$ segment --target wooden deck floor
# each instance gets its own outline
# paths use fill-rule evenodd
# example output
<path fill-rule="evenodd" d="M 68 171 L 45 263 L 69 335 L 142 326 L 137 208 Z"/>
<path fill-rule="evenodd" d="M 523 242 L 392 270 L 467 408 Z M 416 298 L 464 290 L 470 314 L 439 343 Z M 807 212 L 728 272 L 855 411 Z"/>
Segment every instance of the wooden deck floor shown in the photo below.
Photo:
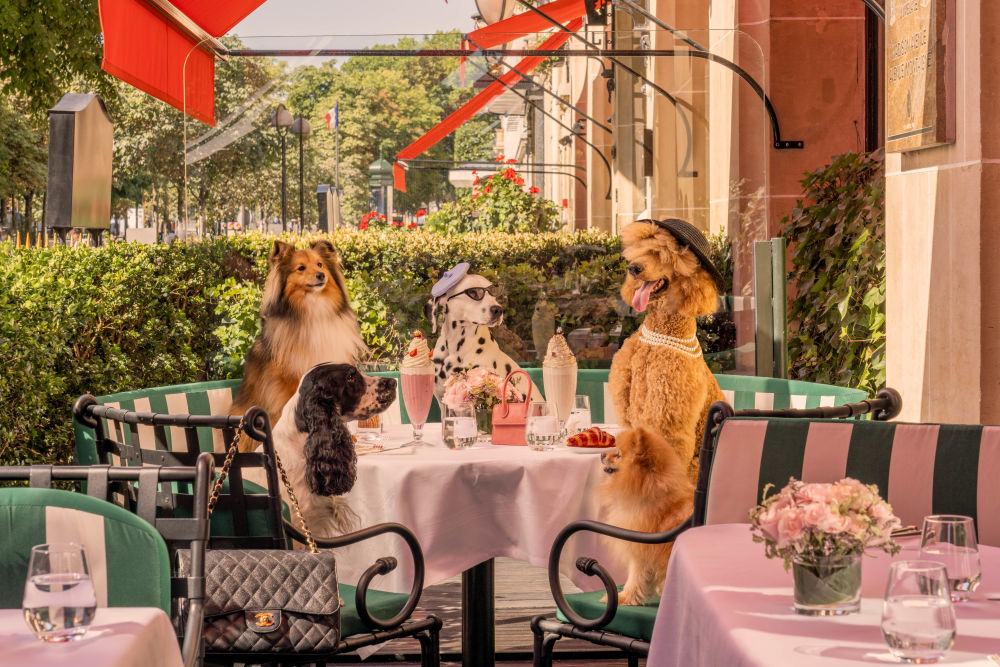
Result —
<path fill-rule="evenodd" d="M 534 615 L 554 613 L 555 607 L 550 594 L 545 570 L 514 559 L 497 558 L 495 570 L 496 612 L 496 651 L 501 654 L 519 653 L 530 654 L 532 647 L 532 635 L 528 622 Z M 461 577 L 458 576 L 425 589 L 416 613 L 434 613 L 444 621 L 441 637 L 441 651 L 446 657 L 461 655 Z M 603 667 L 626 666 L 625 659 L 608 658 L 610 649 L 579 640 L 563 639 L 556 644 L 557 664 L 563 667 L 574 667 L 599 663 Z M 363 663 L 374 666 L 399 667 L 416 663 L 398 662 L 398 656 L 419 653 L 419 647 L 415 640 L 395 640 Z M 567 578 L 563 577 L 563 587 L 566 592 L 580 591 Z M 558 659 L 558 652 L 572 652 L 572 659 L 564 661 Z M 506 666 L 530 665 L 530 661 L 502 662 Z M 590 658 L 580 652 L 596 653 Z"/>

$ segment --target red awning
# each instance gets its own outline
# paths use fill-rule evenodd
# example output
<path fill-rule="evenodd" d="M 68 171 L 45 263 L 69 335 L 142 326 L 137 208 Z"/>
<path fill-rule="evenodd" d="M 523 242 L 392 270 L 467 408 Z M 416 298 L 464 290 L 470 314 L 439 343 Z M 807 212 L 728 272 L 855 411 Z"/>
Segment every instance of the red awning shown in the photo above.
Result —
<path fill-rule="evenodd" d="M 214 56 L 208 47 L 195 48 L 199 40 L 172 21 L 147 0 L 98 0 L 104 41 L 103 69 L 118 78 L 168 103 L 196 119 L 214 126 Z M 208 2 L 197 0 L 174 0 L 173 5 L 214 38 L 220 36 L 261 4 L 265 0 L 235 0 Z"/>
<path fill-rule="evenodd" d="M 544 18 L 530 11 L 526 11 L 469 33 L 466 38 L 477 48 L 488 49 L 529 34 L 545 32 L 553 28 L 552 24 Z M 539 6 L 540 10 L 557 21 L 564 24 L 573 19 L 586 15 L 586 0 L 555 0 Z M 598 4 L 603 4 L 604 0 L 591 0 Z"/>
<path fill-rule="evenodd" d="M 407 159 L 415 158 L 433 146 L 470 119 L 493 99 L 501 94 L 522 79 L 522 73 L 529 73 L 545 60 L 547 56 L 528 56 L 523 59 L 512 69 L 505 73 L 466 103 L 417 140 L 398 153 L 393 167 L 394 181 L 394 188 L 402 192 L 406 192 L 405 173 L 403 165 Z M 544 50 L 557 49 L 569 39 L 570 33 L 558 32 L 547 39 L 536 48 Z M 577 32 L 583 25 L 582 18 L 575 18 L 566 25 L 571 32 Z M 581 15 L 586 12 L 581 0 L 575 0 L 579 4 Z M 508 31 L 504 31 L 508 35 L 504 42 L 516 38 Z M 512 20 L 524 14 L 506 20 Z"/>

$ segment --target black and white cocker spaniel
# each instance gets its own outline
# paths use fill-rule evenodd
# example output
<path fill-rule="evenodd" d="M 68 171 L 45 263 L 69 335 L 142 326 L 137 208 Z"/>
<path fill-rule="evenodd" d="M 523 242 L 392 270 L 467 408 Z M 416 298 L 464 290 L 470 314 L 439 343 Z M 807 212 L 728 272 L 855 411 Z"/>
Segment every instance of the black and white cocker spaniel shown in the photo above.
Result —
<path fill-rule="evenodd" d="M 353 529 L 356 516 L 340 496 L 353 489 L 357 474 L 357 459 L 353 440 L 344 422 L 366 419 L 385 410 L 396 398 L 396 379 L 365 376 L 350 364 L 324 363 L 315 366 L 304 375 L 295 394 L 285 405 L 273 432 L 276 453 L 281 459 L 310 530 L 320 536 L 334 536 Z"/>

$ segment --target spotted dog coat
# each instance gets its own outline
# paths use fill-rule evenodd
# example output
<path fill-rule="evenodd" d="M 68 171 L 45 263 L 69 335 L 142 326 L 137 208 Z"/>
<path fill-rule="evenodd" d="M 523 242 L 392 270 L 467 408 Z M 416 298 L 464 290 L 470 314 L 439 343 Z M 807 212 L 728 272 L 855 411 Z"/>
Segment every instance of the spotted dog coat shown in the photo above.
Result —
<path fill-rule="evenodd" d="M 496 372 L 501 378 L 505 378 L 509 373 L 520 368 L 512 358 L 502 351 L 490 333 L 490 328 L 501 324 L 503 319 L 503 309 L 492 295 L 487 293 L 482 300 L 476 301 L 462 292 L 473 287 L 487 287 L 491 285 L 490 281 L 480 275 L 468 274 L 441 298 L 439 305 L 443 304 L 444 318 L 441 333 L 434 347 L 433 358 L 435 369 L 435 397 L 442 402 L 446 382 L 455 372 L 480 367 Z M 519 376 L 512 381 L 523 397 L 529 387 L 523 375 Z M 532 383 L 532 398 L 542 400 L 541 391 Z"/>

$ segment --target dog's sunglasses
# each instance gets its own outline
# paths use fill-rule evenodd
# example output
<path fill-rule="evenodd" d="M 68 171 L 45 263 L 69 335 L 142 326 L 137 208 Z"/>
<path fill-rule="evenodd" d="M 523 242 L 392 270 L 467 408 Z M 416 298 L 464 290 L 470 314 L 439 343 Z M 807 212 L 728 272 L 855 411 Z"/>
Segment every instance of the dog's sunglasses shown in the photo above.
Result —
<path fill-rule="evenodd" d="M 469 288 L 451 296 L 445 300 L 448 301 L 459 296 L 465 295 L 476 301 L 481 301 L 485 296 L 488 293 L 494 296 L 500 296 L 502 293 L 502 288 L 497 285 L 490 285 L 486 287 L 475 287 Z"/>

